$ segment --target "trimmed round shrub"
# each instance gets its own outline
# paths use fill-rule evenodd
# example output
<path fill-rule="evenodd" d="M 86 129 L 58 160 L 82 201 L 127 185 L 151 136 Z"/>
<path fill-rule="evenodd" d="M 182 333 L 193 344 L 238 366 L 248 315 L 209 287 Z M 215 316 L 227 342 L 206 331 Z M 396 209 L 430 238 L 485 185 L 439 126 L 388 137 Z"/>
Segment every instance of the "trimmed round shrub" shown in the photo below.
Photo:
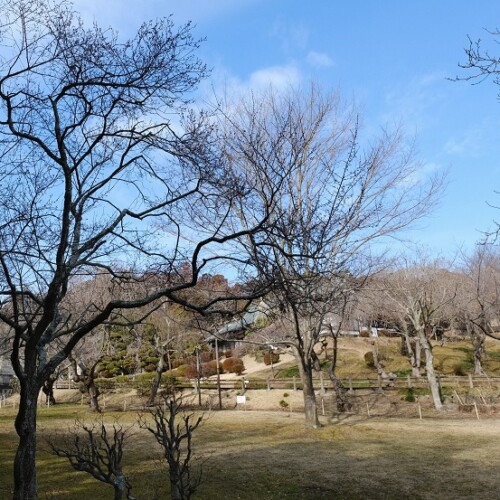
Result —
<path fill-rule="evenodd" d="M 207 378 L 217 374 L 216 365 L 215 367 L 209 362 L 205 363 L 202 363 L 200 368 L 202 378 Z"/>
<path fill-rule="evenodd" d="M 212 360 L 213 358 L 213 353 L 210 351 L 201 351 L 199 354 L 200 360 L 202 363 L 206 363 Z"/>
<path fill-rule="evenodd" d="M 244 364 L 242 359 L 233 357 L 231 357 L 224 360 L 223 365 L 222 365 L 225 372 L 230 373 L 234 373 L 237 375 L 241 375 L 242 373 L 245 369 Z"/>
<path fill-rule="evenodd" d="M 217 362 L 214 358 L 214 360 L 211 360 L 209 363 L 213 370 L 215 370 L 215 375 L 217 372 Z M 219 359 L 219 374 L 223 374 L 224 372 L 224 370 L 221 362 Z"/>
<path fill-rule="evenodd" d="M 280 359 L 280 355 L 278 353 L 270 352 L 266 352 L 263 357 L 263 360 L 265 365 L 269 365 L 277 363 Z"/>
<path fill-rule="evenodd" d="M 184 376 L 190 379 L 194 379 L 197 378 L 198 374 L 197 368 L 196 365 L 190 364 L 191 365 L 186 365 L 186 367 L 184 371 Z"/>

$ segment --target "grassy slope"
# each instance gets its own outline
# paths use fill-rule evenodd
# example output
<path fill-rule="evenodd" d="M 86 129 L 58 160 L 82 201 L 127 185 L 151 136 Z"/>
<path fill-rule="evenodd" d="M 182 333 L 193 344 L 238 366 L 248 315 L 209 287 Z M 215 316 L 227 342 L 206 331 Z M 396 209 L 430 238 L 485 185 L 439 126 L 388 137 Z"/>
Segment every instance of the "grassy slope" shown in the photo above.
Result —
<path fill-rule="evenodd" d="M 376 377 L 377 373 L 375 369 L 368 367 L 363 356 L 372 350 L 371 339 L 365 338 L 358 338 L 354 339 L 342 338 L 339 342 L 339 351 L 336 374 L 341 378 L 354 377 L 352 378 Z M 472 373 L 473 369 L 472 357 L 473 351 L 471 343 L 466 341 L 448 343 L 442 346 L 435 342 L 433 351 L 436 371 L 442 375 L 455 375 L 458 369 L 463 374 Z M 400 354 L 400 340 L 396 338 L 379 338 L 378 347 L 385 370 L 401 375 L 411 372 L 408 360 Z M 500 376 L 500 341 L 487 340 L 485 360 L 483 365 L 487 374 L 491 376 Z M 281 376 L 290 376 L 298 374 L 298 370 L 292 371 L 290 366 L 282 372 Z M 422 352 L 423 365 L 425 364 Z"/>

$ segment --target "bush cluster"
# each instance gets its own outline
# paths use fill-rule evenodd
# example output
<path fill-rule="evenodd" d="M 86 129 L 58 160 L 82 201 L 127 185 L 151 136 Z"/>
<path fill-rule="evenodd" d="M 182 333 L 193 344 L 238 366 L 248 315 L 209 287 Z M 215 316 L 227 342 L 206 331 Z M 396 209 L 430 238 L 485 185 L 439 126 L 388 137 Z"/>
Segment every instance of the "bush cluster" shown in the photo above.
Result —
<path fill-rule="evenodd" d="M 364 354 L 364 358 L 366 365 L 370 368 L 374 368 L 375 366 L 374 357 L 372 352 L 370 351 L 369 351 Z"/>
<path fill-rule="evenodd" d="M 263 361 L 265 365 L 269 365 L 277 363 L 280 359 L 280 355 L 278 353 L 272 352 L 266 352 L 263 357 Z"/>
<path fill-rule="evenodd" d="M 243 361 L 241 358 L 231 357 L 226 359 L 225 359 L 222 364 L 224 371 L 228 373 L 234 373 L 237 375 L 241 375 L 242 373 L 245 369 Z"/>

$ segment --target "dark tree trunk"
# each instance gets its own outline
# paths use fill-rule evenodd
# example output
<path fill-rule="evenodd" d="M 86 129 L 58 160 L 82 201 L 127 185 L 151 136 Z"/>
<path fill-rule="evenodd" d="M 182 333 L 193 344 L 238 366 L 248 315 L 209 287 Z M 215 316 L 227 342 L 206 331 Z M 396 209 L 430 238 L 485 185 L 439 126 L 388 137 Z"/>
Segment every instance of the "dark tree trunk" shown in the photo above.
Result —
<path fill-rule="evenodd" d="M 124 475 L 120 474 L 115 478 L 113 485 L 114 491 L 114 500 L 122 500 L 128 498 L 134 498 L 130 494 L 130 487 Z"/>
<path fill-rule="evenodd" d="M 292 347 L 296 359 L 298 363 L 300 375 L 303 386 L 303 391 L 304 407 L 306 424 L 314 428 L 321 427 L 318 416 L 317 403 L 313 385 L 313 373 L 314 369 L 313 364 L 313 359 L 305 359 L 305 353 L 300 351 L 296 346 Z"/>
<path fill-rule="evenodd" d="M 14 500 L 35 500 L 37 496 L 36 453 L 37 402 L 40 388 L 36 380 L 27 379 L 29 380 L 21 382 L 20 399 L 19 410 L 16 418 L 15 425 L 16 431 L 19 437 L 19 444 L 14 461 Z"/>
<path fill-rule="evenodd" d="M 183 500 L 186 498 L 183 493 L 184 487 L 183 489 L 182 477 L 180 473 L 179 468 L 174 464 L 169 463 L 169 476 L 171 488 L 171 500 Z"/>
<path fill-rule="evenodd" d="M 319 421 L 318 414 L 316 396 L 314 391 L 313 382 L 313 371 L 309 366 L 307 369 L 303 369 L 301 375 L 303 386 L 303 390 L 304 406 L 306 423 L 314 428 L 317 428 L 321 426 Z"/>
<path fill-rule="evenodd" d="M 74 381 L 82 383 L 89 397 L 89 407 L 91 411 L 100 413 L 101 411 L 98 400 L 100 393 L 99 389 L 95 383 L 95 370 L 99 362 L 99 360 L 94 363 L 90 369 L 81 364 L 78 364 L 74 358 L 70 357 L 70 360 L 73 366 L 74 372 Z"/>
<path fill-rule="evenodd" d="M 338 334 L 331 329 L 333 344 L 332 355 L 329 368 L 329 377 L 332 382 L 335 393 L 337 412 L 342 413 L 352 410 L 352 406 L 349 400 L 348 393 L 341 381 L 335 374 L 337 360 L 338 348 Z"/>
<path fill-rule="evenodd" d="M 44 383 L 42 387 L 42 391 L 46 396 L 46 404 L 53 405 L 57 404 L 54 395 L 54 385 L 58 377 L 57 375 L 51 374 Z"/>
<path fill-rule="evenodd" d="M 401 356 L 406 357 L 408 357 L 409 356 L 408 347 L 405 334 L 402 334 L 400 338 L 400 352 Z"/>

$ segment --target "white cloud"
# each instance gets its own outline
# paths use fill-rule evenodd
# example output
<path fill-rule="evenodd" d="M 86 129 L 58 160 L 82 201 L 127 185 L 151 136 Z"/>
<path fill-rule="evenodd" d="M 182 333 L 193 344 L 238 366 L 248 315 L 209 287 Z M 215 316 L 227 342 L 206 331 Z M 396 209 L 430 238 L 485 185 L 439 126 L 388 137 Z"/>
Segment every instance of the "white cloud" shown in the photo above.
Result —
<path fill-rule="evenodd" d="M 258 69 L 252 72 L 245 80 L 232 75 L 229 71 L 225 70 L 219 65 L 212 75 L 212 79 L 201 84 L 201 93 L 204 97 L 204 101 L 213 102 L 214 95 L 223 96 L 227 98 L 236 98 L 247 94 L 253 91 L 259 93 L 266 90 L 271 87 L 278 92 L 287 88 L 296 86 L 302 82 L 302 75 L 298 65 L 292 64 L 280 66 L 272 66 Z"/>
<path fill-rule="evenodd" d="M 293 86 L 299 83 L 301 79 L 301 75 L 299 69 L 294 65 L 289 65 L 285 66 L 276 66 L 260 69 L 251 74 L 247 85 L 252 89 L 262 89 L 271 86 L 275 89 L 278 90 L 282 89 L 286 87 Z"/>
<path fill-rule="evenodd" d="M 307 55 L 306 59 L 309 64 L 314 67 L 330 67 L 334 65 L 333 61 L 328 54 L 314 51 L 310 51 Z"/>

